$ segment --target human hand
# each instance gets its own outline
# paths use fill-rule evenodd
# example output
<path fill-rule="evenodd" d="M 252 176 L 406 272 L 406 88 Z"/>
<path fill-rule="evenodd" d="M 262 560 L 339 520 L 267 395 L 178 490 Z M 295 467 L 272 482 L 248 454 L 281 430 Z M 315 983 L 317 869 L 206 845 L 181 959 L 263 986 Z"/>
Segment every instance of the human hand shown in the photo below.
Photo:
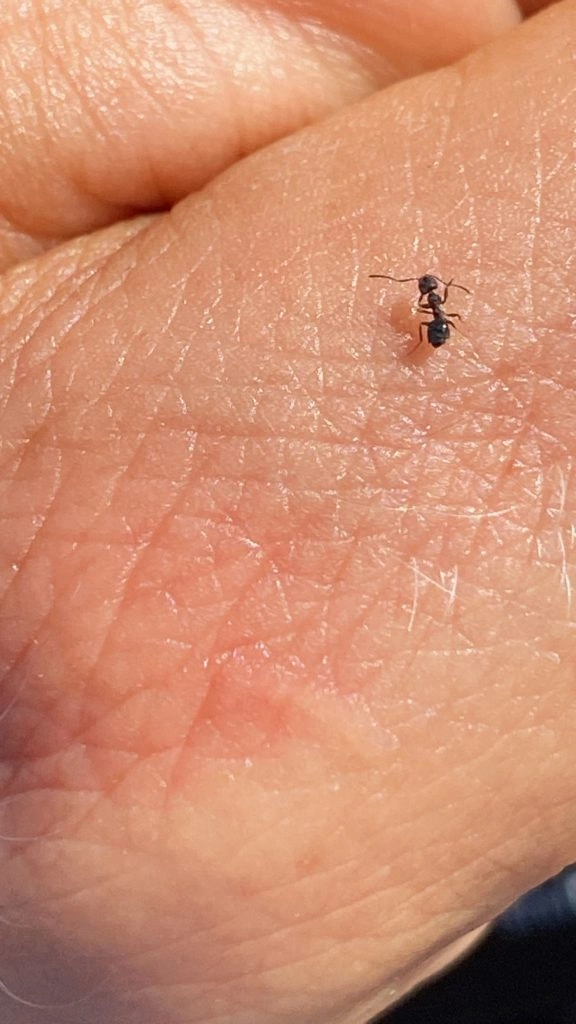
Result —
<path fill-rule="evenodd" d="M 42 20 L 51 71 L 44 90 L 15 88 L 4 130 L 5 237 L 2 306 L 3 428 L 3 891 L 2 1020 L 8 1024 L 101 1024 L 280 1024 L 355 1024 L 408 989 L 436 953 L 484 923 L 527 887 L 574 857 L 572 541 L 571 227 L 575 3 L 563 3 L 456 65 L 398 84 L 213 176 L 242 153 L 386 81 L 390 64 L 403 77 L 438 57 L 419 21 L 396 63 L 368 5 L 357 24 L 376 42 L 370 55 L 325 34 L 314 66 L 318 36 L 296 28 L 279 42 L 290 88 L 265 95 L 271 67 L 239 79 L 233 120 L 213 85 L 190 111 L 189 43 L 181 8 L 144 8 L 131 15 L 143 32 L 136 40 L 102 15 L 100 43 L 58 12 Z M 434 269 L 472 288 L 463 337 L 416 365 L 404 358 L 416 325 L 400 288 L 380 289 L 367 275 L 380 269 L 405 275 Z M 482 41 L 465 17 L 433 23 L 446 48 L 438 65 Z M 167 213 L 126 220 L 126 212 L 158 206 L 207 181 L 211 184 Z M 86 89 L 81 101 L 66 58 L 85 46 Z M 153 89 L 154 38 L 171 61 Z M 305 74 L 319 85 L 312 108 L 301 109 Z"/>

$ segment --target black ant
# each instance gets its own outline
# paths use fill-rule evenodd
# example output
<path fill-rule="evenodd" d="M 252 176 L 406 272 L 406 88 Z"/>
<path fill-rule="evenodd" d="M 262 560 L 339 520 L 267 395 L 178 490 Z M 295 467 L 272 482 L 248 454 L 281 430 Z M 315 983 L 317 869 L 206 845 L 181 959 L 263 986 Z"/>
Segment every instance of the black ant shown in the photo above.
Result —
<path fill-rule="evenodd" d="M 441 307 L 446 303 L 450 287 L 456 287 L 471 295 L 468 289 L 455 283 L 452 279 L 447 283 L 429 273 L 417 278 L 398 279 L 385 274 L 370 274 L 370 278 L 382 278 L 401 283 L 412 281 L 417 281 L 419 292 L 418 311 L 432 316 L 431 322 L 421 321 L 419 327 L 420 339 L 418 343 L 410 352 L 414 352 L 424 340 L 422 330 L 426 329 L 428 342 L 435 348 L 439 348 L 447 342 L 450 336 L 450 327 L 457 329 L 451 318 L 463 319 L 458 313 L 445 313 Z M 445 294 L 441 297 L 439 293 L 439 285 L 443 285 Z"/>

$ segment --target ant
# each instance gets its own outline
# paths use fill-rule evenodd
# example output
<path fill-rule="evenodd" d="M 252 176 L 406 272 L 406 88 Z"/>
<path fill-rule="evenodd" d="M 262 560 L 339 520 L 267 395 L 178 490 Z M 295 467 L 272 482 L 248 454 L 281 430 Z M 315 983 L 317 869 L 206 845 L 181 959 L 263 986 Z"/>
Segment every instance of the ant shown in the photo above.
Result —
<path fill-rule="evenodd" d="M 370 278 L 383 278 L 401 283 L 416 281 L 419 289 L 418 310 L 433 317 L 429 322 L 421 321 L 419 327 L 420 339 L 417 345 L 412 349 L 410 354 L 415 351 L 424 340 L 422 330 L 426 329 L 428 342 L 435 348 L 439 348 L 447 342 L 450 336 L 450 327 L 457 329 L 451 317 L 461 320 L 463 318 L 457 313 L 445 313 L 441 307 L 446 303 L 450 287 L 456 287 L 471 295 L 468 289 L 455 283 L 452 279 L 447 283 L 430 274 L 423 275 L 418 278 L 413 277 L 401 279 L 382 274 L 369 274 Z M 445 294 L 441 297 L 439 293 L 439 285 L 443 285 Z"/>

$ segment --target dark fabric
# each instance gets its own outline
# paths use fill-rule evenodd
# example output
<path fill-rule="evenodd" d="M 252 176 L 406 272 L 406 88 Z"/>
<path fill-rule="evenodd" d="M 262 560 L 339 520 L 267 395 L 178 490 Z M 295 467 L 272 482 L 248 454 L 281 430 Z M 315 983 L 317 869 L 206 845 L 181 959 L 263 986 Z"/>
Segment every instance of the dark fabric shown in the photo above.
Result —
<path fill-rule="evenodd" d="M 426 986 L 398 1007 L 374 1019 L 372 1024 L 491 1024 L 576 1024 L 576 866 L 571 866 L 553 879 L 526 895 L 496 922 L 490 934 L 473 953 L 449 972 Z"/>

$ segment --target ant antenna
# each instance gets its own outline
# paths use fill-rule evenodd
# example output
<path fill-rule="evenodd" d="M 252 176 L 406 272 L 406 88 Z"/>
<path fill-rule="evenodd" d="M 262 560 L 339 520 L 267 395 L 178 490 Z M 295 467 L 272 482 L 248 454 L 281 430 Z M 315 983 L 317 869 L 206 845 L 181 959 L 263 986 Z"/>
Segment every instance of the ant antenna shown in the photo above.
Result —
<path fill-rule="evenodd" d="M 467 294 L 471 294 L 469 289 L 456 283 L 451 279 L 450 281 L 446 282 L 435 275 L 425 275 L 418 277 L 412 277 L 399 279 L 390 275 L 380 274 L 369 274 L 369 278 L 377 278 L 390 280 L 399 283 L 403 283 L 415 281 L 418 282 L 426 280 L 427 284 L 433 278 L 435 282 L 442 284 L 445 287 L 455 287 L 466 292 Z M 428 286 L 427 290 L 433 290 Z"/>
<path fill-rule="evenodd" d="M 371 278 L 381 278 L 391 280 L 400 283 L 404 283 L 414 281 L 418 281 L 421 279 L 417 277 L 412 277 L 401 279 L 396 278 L 389 275 L 381 274 L 369 274 L 368 276 Z"/>
<path fill-rule="evenodd" d="M 470 290 L 465 287 L 455 283 L 452 279 L 448 282 L 444 282 L 441 278 L 437 278 L 438 281 L 446 287 L 452 288 L 455 287 L 466 292 L 468 295 L 472 294 Z"/>

